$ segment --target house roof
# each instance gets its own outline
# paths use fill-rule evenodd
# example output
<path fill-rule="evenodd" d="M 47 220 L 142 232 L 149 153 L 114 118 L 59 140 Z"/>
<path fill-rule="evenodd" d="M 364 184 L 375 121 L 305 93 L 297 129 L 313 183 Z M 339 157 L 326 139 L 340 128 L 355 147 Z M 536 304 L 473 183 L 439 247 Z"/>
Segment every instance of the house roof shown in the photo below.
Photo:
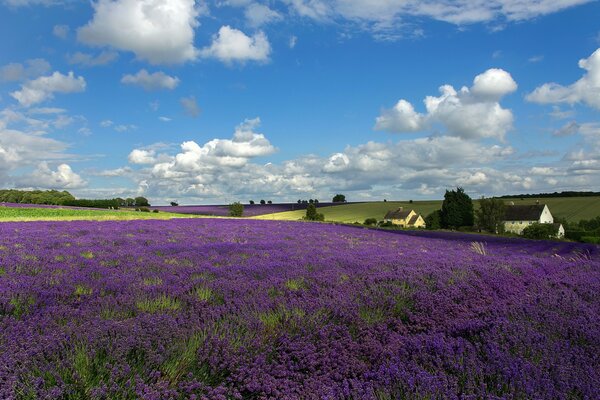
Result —
<path fill-rule="evenodd" d="M 404 210 L 400 209 L 390 211 L 386 214 L 384 219 L 406 219 L 408 216 L 412 211 L 413 210 Z"/>
<path fill-rule="evenodd" d="M 545 204 L 539 204 L 535 205 L 505 205 L 505 221 L 535 221 L 539 220 L 542 213 L 545 207 Z"/>
<path fill-rule="evenodd" d="M 413 225 L 417 222 L 418 216 L 419 215 L 413 215 L 408 222 L 408 225 Z"/>

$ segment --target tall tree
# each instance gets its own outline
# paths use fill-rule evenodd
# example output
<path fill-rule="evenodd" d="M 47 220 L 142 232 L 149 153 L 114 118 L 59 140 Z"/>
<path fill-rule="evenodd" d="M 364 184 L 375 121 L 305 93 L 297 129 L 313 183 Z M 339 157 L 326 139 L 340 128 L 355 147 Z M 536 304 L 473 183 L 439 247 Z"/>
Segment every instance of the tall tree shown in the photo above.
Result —
<path fill-rule="evenodd" d="M 487 198 L 482 197 L 479 202 L 479 209 L 477 212 L 477 223 L 479 227 L 489 232 L 496 233 L 504 233 L 505 204 L 501 199 L 493 198 Z"/>
<path fill-rule="evenodd" d="M 446 190 L 441 211 L 442 227 L 456 229 L 462 226 L 474 226 L 474 214 L 472 201 L 470 197 L 465 193 L 463 188 L 457 186 L 457 189 L 450 191 Z"/>

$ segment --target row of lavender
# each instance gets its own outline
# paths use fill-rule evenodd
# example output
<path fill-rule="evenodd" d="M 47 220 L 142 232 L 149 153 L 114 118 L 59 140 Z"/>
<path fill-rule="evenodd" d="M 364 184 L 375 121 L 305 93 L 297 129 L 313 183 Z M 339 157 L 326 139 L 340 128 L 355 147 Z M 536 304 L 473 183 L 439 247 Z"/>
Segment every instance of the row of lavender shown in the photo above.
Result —
<path fill-rule="evenodd" d="M 497 242 L 486 244 L 418 237 L 349 227 L 307 223 L 202 219 L 170 221 L 0 223 L 0 398 L 81 399 L 194 399 L 434 399 L 482 398 L 597 399 L 600 378 L 600 259 L 588 249 L 560 249 L 559 255 L 533 241 Z"/>
<path fill-rule="evenodd" d="M 229 216 L 229 205 L 193 205 L 191 206 L 153 206 L 149 209 L 184 214 L 219 216 Z M 297 210 L 305 210 L 309 204 L 301 203 L 277 203 L 275 204 L 244 204 L 244 211 L 243 216 L 255 216 Z M 315 205 L 319 207 L 333 206 L 353 203 L 322 203 L 320 202 Z"/>

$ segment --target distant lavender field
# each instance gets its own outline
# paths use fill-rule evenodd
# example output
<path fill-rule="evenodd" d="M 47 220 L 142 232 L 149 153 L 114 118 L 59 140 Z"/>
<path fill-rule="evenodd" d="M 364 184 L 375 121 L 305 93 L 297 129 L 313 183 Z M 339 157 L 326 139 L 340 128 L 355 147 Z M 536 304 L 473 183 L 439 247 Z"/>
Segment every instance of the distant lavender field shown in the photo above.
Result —
<path fill-rule="evenodd" d="M 465 399 L 598 399 L 600 380 L 600 261 L 597 247 L 519 240 L 504 241 L 472 236 L 477 242 L 450 237 L 426 238 L 404 234 L 325 224 L 244 220 L 189 219 L 161 221 L 0 223 L 0 399 Z"/>
<path fill-rule="evenodd" d="M 197 205 L 195 206 L 153 206 L 149 209 L 156 209 L 160 211 L 187 214 L 221 216 L 229 216 L 229 209 L 228 205 Z M 244 204 L 244 212 L 243 216 L 254 216 L 296 210 L 303 210 L 307 208 L 308 204 L 289 203 L 278 203 L 276 204 L 267 204 L 263 205 L 259 204 Z M 315 205 L 318 207 L 322 207 L 349 204 L 353 203 L 319 203 Z"/>

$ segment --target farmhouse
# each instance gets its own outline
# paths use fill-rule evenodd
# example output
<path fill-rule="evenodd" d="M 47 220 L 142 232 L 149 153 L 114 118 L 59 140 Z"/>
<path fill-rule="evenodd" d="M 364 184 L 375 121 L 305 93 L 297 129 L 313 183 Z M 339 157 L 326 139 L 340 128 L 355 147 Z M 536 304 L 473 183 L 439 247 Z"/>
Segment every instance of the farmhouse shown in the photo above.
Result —
<path fill-rule="evenodd" d="M 384 222 L 390 222 L 394 224 L 402 227 L 421 228 L 425 228 L 425 222 L 421 215 L 417 214 L 414 210 L 405 210 L 401 207 L 396 210 L 392 210 L 387 213 L 384 218 Z"/>
<path fill-rule="evenodd" d="M 558 223 L 554 224 L 554 219 L 547 205 L 545 204 L 537 204 L 533 205 L 506 205 L 504 224 L 506 232 L 510 232 L 518 234 L 522 234 L 523 230 L 527 227 L 535 223 L 553 224 L 556 229 L 556 237 L 564 237 L 564 227 Z"/>

